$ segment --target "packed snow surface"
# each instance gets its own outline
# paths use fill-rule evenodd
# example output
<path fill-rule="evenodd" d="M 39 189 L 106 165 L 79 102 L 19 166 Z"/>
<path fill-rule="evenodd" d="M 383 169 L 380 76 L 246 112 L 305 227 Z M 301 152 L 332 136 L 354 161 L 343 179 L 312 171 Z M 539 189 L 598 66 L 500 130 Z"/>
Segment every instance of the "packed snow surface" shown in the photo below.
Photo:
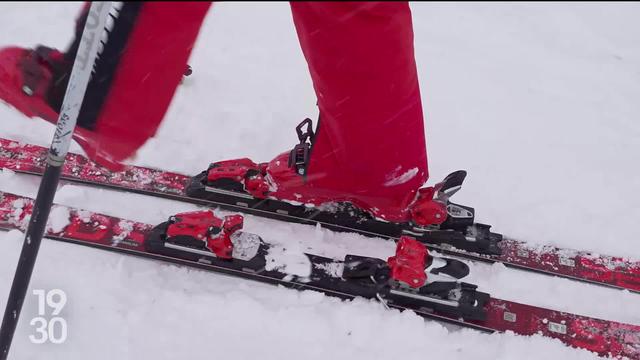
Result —
<path fill-rule="evenodd" d="M 478 221 L 493 224 L 495 230 L 535 244 L 587 250 L 612 255 L 639 258 L 640 176 L 637 166 L 640 149 L 640 22 L 639 3 L 412 3 L 417 61 L 425 111 L 431 185 L 456 169 L 467 169 L 469 176 L 454 201 L 476 207 Z M 487 335 L 423 320 L 412 313 L 387 310 L 380 303 L 359 299 L 346 303 L 312 291 L 300 292 L 53 241 L 43 242 L 30 289 L 62 289 L 69 299 L 61 314 L 68 323 L 68 340 L 63 344 L 33 345 L 28 339 L 36 330 L 29 322 L 38 314 L 37 298 L 29 292 L 11 352 L 11 359 L 177 359 L 214 356 L 227 359 L 547 359 L 592 359 L 594 355 L 547 339 L 506 334 Z M 264 162 L 296 143 L 294 128 L 305 117 L 316 118 L 315 96 L 286 3 L 218 3 L 212 8 L 190 60 L 195 73 L 184 81 L 157 136 L 144 146 L 132 163 L 195 174 L 214 160 L 242 157 Z M 503 266 L 473 265 L 469 281 L 500 298 L 640 325 L 640 299 L 638 295 L 507 269 Z M 348 253 L 386 258 L 394 253 L 393 243 L 351 234 L 338 234 L 319 228 L 281 223 L 247 216 L 244 228 L 277 246 L 271 255 L 275 264 L 301 276 L 308 270 L 298 256 L 305 251 L 339 259 Z M 67 46 L 80 3 L 3 3 L 0 7 L 0 44 Z M 160 223 L 174 213 L 198 209 L 193 205 L 78 186 L 61 185 L 55 202 L 148 223 Z M 0 137 L 48 146 L 54 127 L 41 120 L 28 120 L 9 107 L 0 106 Z M 0 234 L 0 307 L 4 307 L 24 234 L 14 231 Z M 0 174 L 0 190 L 35 197 L 39 179 L 2 170 Z M 61 209 L 53 212 L 51 226 L 61 228 L 68 219 Z M 413 174 L 405 168 L 389 181 L 401 181 Z"/>

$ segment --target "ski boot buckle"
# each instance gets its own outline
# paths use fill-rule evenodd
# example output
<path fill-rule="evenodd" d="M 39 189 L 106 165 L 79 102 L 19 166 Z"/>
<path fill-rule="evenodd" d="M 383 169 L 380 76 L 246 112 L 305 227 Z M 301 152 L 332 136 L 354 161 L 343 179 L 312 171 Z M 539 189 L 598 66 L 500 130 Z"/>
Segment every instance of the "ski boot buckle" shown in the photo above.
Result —
<path fill-rule="evenodd" d="M 311 119 L 307 118 L 296 127 L 296 130 L 300 143 L 296 145 L 289 155 L 289 167 L 294 167 L 298 175 L 305 176 L 307 171 L 307 167 L 309 160 L 310 152 L 314 136 L 315 135 L 312 129 L 313 124 Z M 306 124 L 306 130 L 302 130 Z"/>

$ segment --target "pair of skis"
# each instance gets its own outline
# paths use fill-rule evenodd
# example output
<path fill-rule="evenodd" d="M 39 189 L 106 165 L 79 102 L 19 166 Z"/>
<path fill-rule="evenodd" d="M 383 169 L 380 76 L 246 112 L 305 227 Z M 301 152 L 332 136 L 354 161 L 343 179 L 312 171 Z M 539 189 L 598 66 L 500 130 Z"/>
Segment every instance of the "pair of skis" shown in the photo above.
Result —
<path fill-rule="evenodd" d="M 70 222 L 63 231 L 47 233 L 50 238 L 111 249 L 145 257 L 170 261 L 259 281 L 280 284 L 300 289 L 309 289 L 348 299 L 358 296 L 382 299 L 389 307 L 412 310 L 422 316 L 484 331 L 511 331 L 524 335 L 538 334 L 559 339 L 569 345 L 590 350 L 602 355 L 640 357 L 640 327 L 570 314 L 497 299 L 476 291 L 474 286 L 454 281 L 455 287 L 445 288 L 442 296 L 433 296 L 439 292 L 432 288 L 426 293 L 412 287 L 388 285 L 390 261 L 348 255 L 343 262 L 308 254 L 311 272 L 305 277 L 292 276 L 276 269 L 265 270 L 265 255 L 268 245 L 254 239 L 255 251 L 251 256 L 233 256 L 229 259 L 204 246 L 204 242 L 180 237 L 180 231 L 170 234 L 169 227 L 181 223 L 192 226 L 199 223 L 175 219 L 156 227 L 70 208 Z M 64 180 L 140 193 L 246 212 L 289 221 L 312 223 L 323 216 L 306 217 L 289 208 L 285 213 L 276 201 L 269 205 L 241 194 L 225 203 L 185 196 L 185 188 L 193 185 L 193 180 L 182 175 L 138 167 L 131 167 L 121 173 L 111 173 L 79 155 L 69 154 L 63 172 Z M 478 254 L 434 244 L 428 246 L 448 253 L 481 261 L 502 262 L 508 265 L 638 291 L 638 264 L 629 261 L 554 248 L 536 250 L 521 242 L 501 238 L 487 231 L 484 235 L 499 245 L 502 254 Z M 42 174 L 46 149 L 2 139 L 0 143 L 0 166 L 22 173 Z M 23 229 L 33 200 L 9 194 L 2 194 L 0 205 L 0 227 L 7 229 Z M 337 229 L 384 237 L 395 237 L 393 232 L 373 232 L 357 226 L 351 227 L 348 221 L 332 226 L 325 217 L 321 223 Z M 428 243 L 438 241 L 429 235 L 439 230 L 426 229 L 417 238 Z M 216 227 L 215 234 L 221 234 L 222 225 L 203 227 L 207 235 Z M 243 244 L 236 243 L 234 248 L 247 249 Z M 227 191 L 225 197 L 236 195 Z"/>
<path fill-rule="evenodd" d="M 509 267 L 553 275 L 640 293 L 640 262 L 621 258 L 550 246 L 529 245 L 525 242 L 491 233 L 488 225 L 474 224 L 466 227 L 475 240 L 485 240 L 487 245 L 478 250 L 486 250 L 484 254 L 459 248 L 478 241 L 455 242 L 460 236 L 460 231 L 429 229 L 383 222 L 368 218 L 341 218 L 333 213 L 324 213 L 317 211 L 301 210 L 287 203 L 271 200 L 257 199 L 239 192 L 209 187 L 202 183 L 202 174 L 193 178 L 180 174 L 142 167 L 130 166 L 121 172 L 112 172 L 77 154 L 68 154 L 62 173 L 62 179 L 71 182 L 131 192 L 245 213 L 285 221 L 314 225 L 319 224 L 332 230 L 353 232 L 368 236 L 387 238 L 398 238 L 402 235 L 412 236 L 426 243 L 428 247 L 442 253 L 488 263 L 501 263 Z M 20 173 L 40 175 L 44 171 L 47 149 L 36 145 L 24 144 L 9 139 L 0 139 L 0 167 Z M 468 211 L 472 214 L 473 209 L 453 204 L 448 210 Z"/>

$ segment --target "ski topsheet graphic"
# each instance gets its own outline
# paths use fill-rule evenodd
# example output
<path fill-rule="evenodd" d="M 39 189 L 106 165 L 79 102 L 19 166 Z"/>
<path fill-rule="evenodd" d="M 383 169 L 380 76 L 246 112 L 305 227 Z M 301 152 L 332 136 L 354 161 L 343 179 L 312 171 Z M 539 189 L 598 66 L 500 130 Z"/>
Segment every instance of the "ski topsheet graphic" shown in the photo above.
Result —
<path fill-rule="evenodd" d="M 597 254 L 576 250 L 559 248 L 551 246 L 535 246 L 513 239 L 505 238 L 498 242 L 500 254 L 489 255 L 460 250 L 450 245 L 427 244 L 427 246 L 443 253 L 486 262 L 499 262 L 511 267 L 554 275 L 633 291 L 640 292 L 640 262 L 627 260 L 623 258 Z M 120 172 L 112 172 L 77 154 L 68 154 L 61 178 L 67 181 L 150 195 L 251 214 L 281 220 L 313 225 L 317 223 L 335 230 L 356 232 L 366 236 L 395 237 L 388 234 L 362 228 L 355 228 L 319 220 L 300 217 L 281 211 L 270 211 L 258 206 L 251 206 L 245 195 L 237 198 L 229 197 L 227 202 L 206 200 L 187 196 L 185 190 L 193 182 L 191 177 L 175 173 L 148 168 L 131 166 Z M 23 144 L 12 140 L 0 139 L 0 167 L 23 173 L 40 175 L 45 170 L 46 149 L 37 145 Z"/>
<path fill-rule="evenodd" d="M 415 256 L 423 245 L 415 241 L 401 239 L 395 256 L 386 260 L 348 255 L 343 259 L 333 259 L 307 254 L 309 269 L 308 274 L 290 274 L 277 267 L 273 268 L 266 266 L 266 255 L 271 247 L 256 235 L 241 232 L 242 216 L 232 215 L 219 220 L 209 212 L 180 214 L 157 226 L 145 224 L 91 212 L 56 205 L 60 213 L 69 214 L 66 225 L 47 229 L 48 238 L 115 251 L 152 259 L 172 262 L 256 281 L 282 285 L 302 290 L 313 290 L 345 299 L 360 297 L 382 300 L 390 309 L 411 310 L 424 317 L 487 332 L 511 331 L 521 335 L 539 335 L 557 339 L 570 346 L 586 349 L 604 355 L 640 358 L 640 326 L 626 324 L 598 319 L 497 299 L 476 290 L 475 286 L 454 280 L 443 285 L 436 281 L 421 288 L 401 285 L 422 275 L 408 273 L 406 268 L 397 266 L 420 258 Z M 33 199 L 0 192 L 0 228 L 24 230 L 33 207 Z M 453 278 L 458 274 L 462 277 L 467 273 L 443 266 Z M 444 286 L 447 294 L 462 294 L 453 298 L 433 296 L 442 292 Z M 385 275 L 387 280 L 398 279 L 402 281 L 380 281 Z M 194 238 L 192 234 L 205 234 Z M 431 286 L 427 292 L 422 290 Z"/>

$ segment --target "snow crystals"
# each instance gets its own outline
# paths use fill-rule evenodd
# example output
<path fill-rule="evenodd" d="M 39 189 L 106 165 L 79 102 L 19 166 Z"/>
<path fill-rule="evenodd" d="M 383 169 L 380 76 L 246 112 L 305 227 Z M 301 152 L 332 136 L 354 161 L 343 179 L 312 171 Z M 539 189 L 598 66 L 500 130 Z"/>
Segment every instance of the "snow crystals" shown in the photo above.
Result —
<path fill-rule="evenodd" d="M 269 249 L 266 259 L 266 264 L 265 268 L 267 271 L 276 270 L 283 272 L 290 275 L 295 275 L 301 277 L 309 277 L 311 274 L 311 263 L 308 257 L 303 252 L 298 249 L 292 248 L 287 248 L 281 245 L 272 245 Z"/>
<path fill-rule="evenodd" d="M 116 246 L 121 242 L 126 239 L 129 235 L 134 229 L 134 223 L 131 221 L 126 220 L 122 220 L 117 224 L 116 228 L 119 230 L 113 237 L 113 241 L 112 246 Z"/>
<path fill-rule="evenodd" d="M 231 240 L 234 246 L 233 251 L 232 257 L 235 259 L 239 259 L 243 260 L 248 261 L 252 259 L 256 256 L 261 244 L 261 240 L 259 236 L 254 234 L 239 231 L 235 232 L 231 235 Z"/>
<path fill-rule="evenodd" d="M 47 230 L 55 233 L 61 233 L 70 222 L 70 212 L 68 208 L 61 206 L 54 206 L 51 211 L 48 219 L 47 226 Z"/>
<path fill-rule="evenodd" d="M 344 263 L 340 262 L 331 262 L 333 263 L 318 264 L 314 264 L 315 267 L 325 271 L 325 273 L 335 278 L 342 278 L 342 276 L 344 269 Z"/>

